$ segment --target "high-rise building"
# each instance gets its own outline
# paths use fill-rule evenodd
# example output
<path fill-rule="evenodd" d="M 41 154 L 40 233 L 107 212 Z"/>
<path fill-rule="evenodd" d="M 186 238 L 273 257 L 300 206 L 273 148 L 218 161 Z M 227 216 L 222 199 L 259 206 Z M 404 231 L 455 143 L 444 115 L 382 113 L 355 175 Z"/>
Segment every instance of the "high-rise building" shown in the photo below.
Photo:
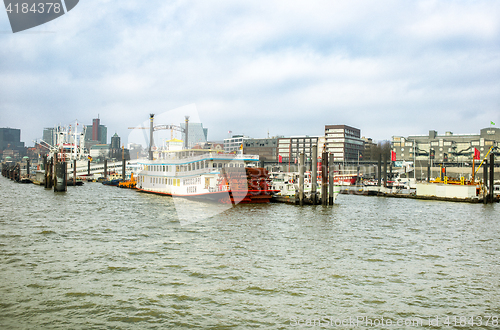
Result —
<path fill-rule="evenodd" d="M 55 140 L 54 136 L 55 128 L 51 127 L 53 128 L 44 128 L 43 133 L 43 141 L 44 141 L 50 145 L 54 145 Z"/>
<path fill-rule="evenodd" d="M 358 160 L 362 154 L 364 146 L 364 140 L 360 136 L 360 130 L 351 126 L 343 125 L 325 125 L 326 152 L 333 153 L 335 162 L 354 161 Z"/>
<path fill-rule="evenodd" d="M 98 117 L 97 119 L 93 119 L 92 132 L 92 140 L 96 141 L 100 140 L 99 127 L 100 129 L 100 120 Z"/>
<path fill-rule="evenodd" d="M 118 136 L 116 132 L 115 133 L 111 138 L 111 149 L 121 149 L 121 145 L 120 141 L 121 141 L 120 137 Z"/>
<path fill-rule="evenodd" d="M 107 144 L 107 127 L 103 125 L 99 125 L 99 140 L 101 144 Z"/>
<path fill-rule="evenodd" d="M 0 128 L 0 150 L 10 149 L 15 150 L 23 149 L 24 147 L 24 142 L 20 142 L 21 131 L 20 129 L 8 128 Z"/>
<path fill-rule="evenodd" d="M 208 132 L 208 128 L 203 128 L 203 124 L 201 123 L 193 123 L 189 122 L 188 127 L 188 148 L 191 148 L 196 145 L 203 145 L 207 142 Z M 180 126 L 183 129 L 185 129 L 185 123 L 181 123 Z M 185 139 L 185 133 L 183 133 L 182 136 L 183 142 Z"/>
<path fill-rule="evenodd" d="M 93 119 L 93 124 L 90 126 L 86 126 L 85 143 L 86 147 L 90 150 L 91 146 L 99 144 L 107 144 L 107 128 L 105 125 L 101 125 L 100 122 L 100 118 L 95 118 L 97 119 Z"/>

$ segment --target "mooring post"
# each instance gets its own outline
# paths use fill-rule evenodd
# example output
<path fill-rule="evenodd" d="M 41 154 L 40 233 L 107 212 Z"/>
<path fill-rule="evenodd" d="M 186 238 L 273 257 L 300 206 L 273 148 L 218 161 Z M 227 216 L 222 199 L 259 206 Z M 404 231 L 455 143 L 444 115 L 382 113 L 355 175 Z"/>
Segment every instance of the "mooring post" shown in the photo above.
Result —
<path fill-rule="evenodd" d="M 76 186 L 76 171 L 77 163 L 76 159 L 74 159 L 73 164 L 73 186 Z"/>
<path fill-rule="evenodd" d="M 126 177 L 126 166 L 124 150 L 124 146 L 122 146 L 122 180 L 125 181 Z"/>
<path fill-rule="evenodd" d="M 313 145 L 312 150 L 312 159 L 311 180 L 311 196 L 312 204 L 316 206 L 317 200 L 317 196 L 316 198 L 317 190 L 317 145 Z"/>
<path fill-rule="evenodd" d="M 384 153 L 383 158 L 383 165 L 384 181 L 383 185 L 386 189 L 387 187 L 387 155 L 388 154 Z"/>
<path fill-rule="evenodd" d="M 379 154 L 378 161 L 378 187 L 381 187 L 381 178 L 382 172 L 381 168 L 382 160 L 382 156 L 383 155 Z"/>
<path fill-rule="evenodd" d="M 490 171 L 489 176 L 490 174 L 489 185 L 490 189 L 489 190 L 489 199 L 493 204 L 494 200 L 494 169 L 495 157 L 493 153 L 490 153 Z"/>
<path fill-rule="evenodd" d="M 389 172 L 388 179 L 391 180 L 392 180 L 393 176 L 392 175 L 393 170 L 392 166 L 393 162 L 392 160 L 389 160 Z M 415 166 L 414 169 L 415 171 Z M 359 172 L 358 175 L 359 177 Z"/>
<path fill-rule="evenodd" d="M 431 170 L 431 165 L 429 160 L 428 159 L 427 166 L 427 182 L 430 182 Z"/>
<path fill-rule="evenodd" d="M 55 176 L 54 191 L 57 192 L 63 192 L 67 190 L 67 162 L 63 161 L 59 162 L 57 162 L 55 166 Z"/>
<path fill-rule="evenodd" d="M 47 155 L 44 155 L 43 158 L 43 164 L 44 176 L 44 180 L 43 184 L 46 189 L 47 185 Z"/>
<path fill-rule="evenodd" d="M 329 168 L 329 205 L 333 205 L 334 203 L 334 157 L 333 153 L 330 153 L 329 156 L 328 166 Z"/>
<path fill-rule="evenodd" d="M 88 162 L 88 166 L 87 173 L 88 177 L 90 177 L 91 167 L 91 162 L 89 158 Z"/>
<path fill-rule="evenodd" d="M 30 175 L 30 161 L 31 160 L 27 159 L 27 175 L 28 179 Z"/>
<path fill-rule="evenodd" d="M 107 160 L 105 157 L 104 162 L 104 178 L 107 179 L 107 172 L 108 174 L 107 167 Z"/>
<path fill-rule="evenodd" d="M 325 150 L 322 154 L 322 165 L 321 167 L 322 171 L 321 192 L 322 205 L 326 206 L 327 204 L 328 206 L 328 194 L 327 190 L 328 176 L 328 155 L 326 151 Z"/>
<path fill-rule="evenodd" d="M 302 206 L 303 206 L 304 198 L 304 173 L 305 169 L 304 158 L 304 153 L 301 152 L 299 155 L 299 205 Z"/>
<path fill-rule="evenodd" d="M 51 189 L 53 185 L 53 181 L 54 163 L 54 157 L 51 157 L 50 165 L 49 166 L 49 170 L 48 183 L 47 188 Z"/>
<path fill-rule="evenodd" d="M 489 196 L 488 191 L 488 162 L 486 159 L 483 163 L 483 203 L 486 204 L 488 203 Z"/>

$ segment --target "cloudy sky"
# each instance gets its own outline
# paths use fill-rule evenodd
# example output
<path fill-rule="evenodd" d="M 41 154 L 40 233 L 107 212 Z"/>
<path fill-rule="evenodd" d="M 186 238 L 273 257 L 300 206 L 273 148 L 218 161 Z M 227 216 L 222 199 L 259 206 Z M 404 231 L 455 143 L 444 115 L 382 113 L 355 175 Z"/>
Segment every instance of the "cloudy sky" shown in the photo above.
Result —
<path fill-rule="evenodd" d="M 313 1 L 254 1 L 82 0 L 72 11 L 56 20 L 23 32 L 12 34 L 5 10 L 0 12 L 0 126 L 22 129 L 22 141 L 33 146 L 32 140 L 42 137 L 43 128 L 77 121 L 89 125 L 97 115 L 108 128 L 108 140 L 115 131 L 127 142 L 128 127 L 140 125 L 149 118 L 149 113 L 164 114 L 158 124 L 178 124 L 184 108 L 208 127 L 210 140 L 222 140 L 230 131 L 256 137 L 279 135 L 322 135 L 326 124 L 347 124 L 361 129 L 362 135 L 378 140 L 390 139 L 394 135 L 427 134 L 430 129 L 460 133 L 475 133 L 494 122 L 500 127 L 500 0 L 411 1 L 389 0 Z"/>

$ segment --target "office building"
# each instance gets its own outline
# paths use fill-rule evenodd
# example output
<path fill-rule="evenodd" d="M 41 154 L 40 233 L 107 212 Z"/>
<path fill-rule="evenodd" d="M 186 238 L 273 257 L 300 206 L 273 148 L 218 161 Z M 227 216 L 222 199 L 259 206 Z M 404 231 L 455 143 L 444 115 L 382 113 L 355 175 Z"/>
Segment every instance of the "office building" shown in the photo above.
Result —
<path fill-rule="evenodd" d="M 335 162 L 341 162 L 356 161 L 361 158 L 364 147 L 364 140 L 360 138 L 360 129 L 345 125 L 325 125 L 325 129 L 326 149 L 328 153 L 333 153 Z"/>
<path fill-rule="evenodd" d="M 312 147 L 316 144 L 318 147 L 318 157 L 321 157 L 322 149 L 323 151 L 322 145 L 324 141 L 322 137 L 314 136 L 304 136 L 297 136 L 278 138 L 278 162 L 285 163 L 289 163 L 293 164 L 298 163 L 300 153 L 304 153 L 305 157 L 305 163 L 307 164 L 311 163 L 312 155 Z"/>
<path fill-rule="evenodd" d="M 193 123 L 189 122 L 188 127 L 188 148 L 192 148 L 196 145 L 203 145 L 207 142 L 208 132 L 208 128 L 203 128 L 203 124 L 201 123 Z M 181 123 L 180 126 L 183 129 L 185 129 L 185 123 Z M 185 133 L 182 133 L 182 139 L 184 142 L 185 138 Z"/>
<path fill-rule="evenodd" d="M 250 155 L 259 155 L 259 160 L 269 162 L 276 162 L 278 158 L 277 155 L 278 138 L 274 138 L 254 139 L 248 139 L 243 142 L 243 153 Z"/>
<path fill-rule="evenodd" d="M 100 124 L 100 119 L 93 119 L 93 124 L 90 126 L 86 126 L 85 139 L 85 144 L 86 148 L 90 150 L 93 145 L 103 144 L 107 144 L 107 127 Z"/>
<path fill-rule="evenodd" d="M 19 150 L 24 149 L 24 142 L 20 141 L 21 134 L 21 130 L 20 129 L 10 128 L 0 128 L 0 150 Z"/>
<path fill-rule="evenodd" d="M 427 160 L 431 159 L 435 162 L 443 163 L 462 162 L 471 162 L 474 154 L 474 149 L 478 150 L 482 159 L 492 146 L 494 148 L 493 153 L 500 156 L 500 151 L 498 148 L 500 141 L 500 129 L 491 127 L 481 129 L 479 134 L 455 134 L 449 131 L 444 134 L 440 135 L 434 130 L 430 130 L 428 135 L 411 135 L 407 137 L 397 136 L 392 136 L 392 149 L 396 154 L 396 159 L 405 161 L 422 160 Z"/>
<path fill-rule="evenodd" d="M 228 153 L 235 151 L 240 150 L 242 145 L 244 141 L 245 141 L 251 138 L 250 137 L 243 135 L 234 135 L 230 138 L 226 139 L 224 139 L 224 150 L 227 154 Z"/>
<path fill-rule="evenodd" d="M 43 138 L 42 136 L 43 141 L 52 146 L 55 144 L 55 133 L 56 129 L 52 127 L 53 128 L 44 128 L 43 133 Z"/>

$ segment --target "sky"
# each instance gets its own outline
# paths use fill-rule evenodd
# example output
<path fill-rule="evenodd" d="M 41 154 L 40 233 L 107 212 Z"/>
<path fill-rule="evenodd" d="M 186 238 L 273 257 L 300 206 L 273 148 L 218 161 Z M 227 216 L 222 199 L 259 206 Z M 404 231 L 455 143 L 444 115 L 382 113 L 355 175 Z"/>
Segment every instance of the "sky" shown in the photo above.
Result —
<path fill-rule="evenodd" d="M 0 10 L 0 127 L 21 128 L 21 140 L 31 147 L 34 140 L 42 138 L 43 128 L 80 122 L 89 126 L 97 116 L 108 129 L 108 142 L 115 131 L 126 144 L 133 127 L 147 125 L 150 112 L 158 115 L 155 124 L 179 124 L 186 113 L 208 128 L 208 140 L 221 140 L 228 137 L 228 132 L 254 137 L 302 135 L 324 135 L 324 125 L 345 124 L 361 129 L 361 134 L 377 141 L 390 140 L 392 136 L 427 134 L 429 130 L 459 133 L 477 133 L 492 122 L 500 127 L 500 0 L 412 1 L 389 0 L 313 1 L 252 1 L 82 0 L 72 11 L 50 22 L 23 32 L 12 34 L 6 11 Z"/>

